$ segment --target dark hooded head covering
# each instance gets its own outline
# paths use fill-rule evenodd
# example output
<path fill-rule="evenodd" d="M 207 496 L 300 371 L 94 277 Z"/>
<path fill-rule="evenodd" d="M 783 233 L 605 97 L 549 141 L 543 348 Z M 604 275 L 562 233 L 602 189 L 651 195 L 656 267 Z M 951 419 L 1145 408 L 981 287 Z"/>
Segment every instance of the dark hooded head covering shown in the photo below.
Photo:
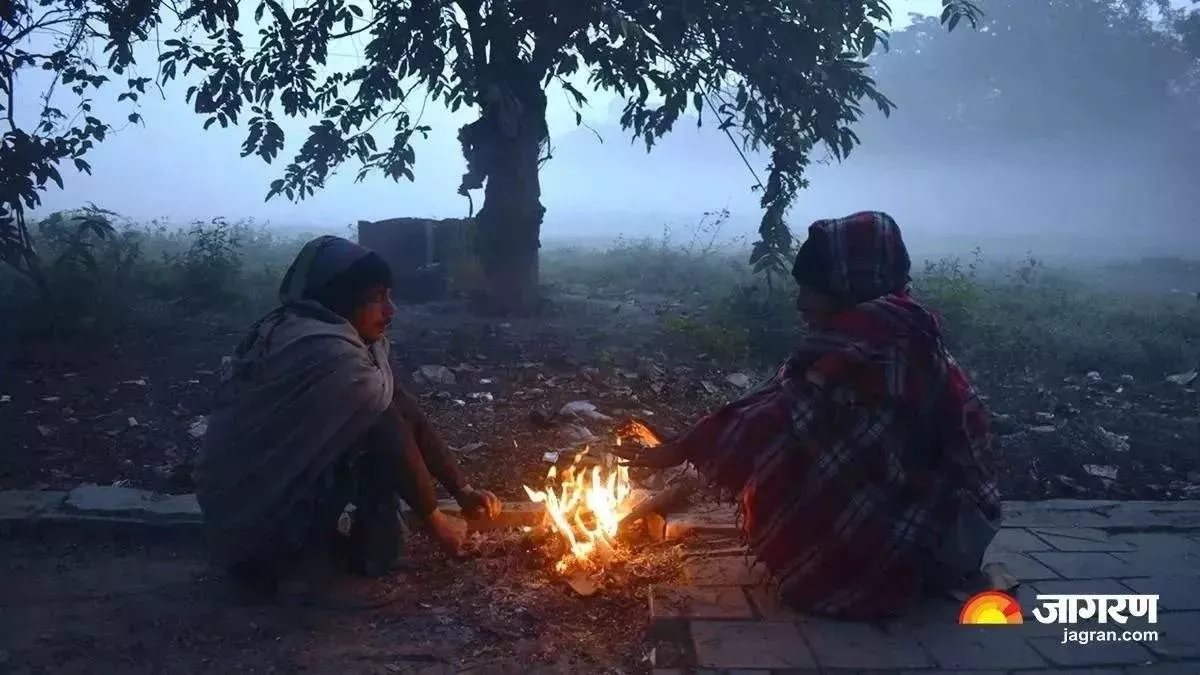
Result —
<path fill-rule="evenodd" d="M 280 288 L 280 301 L 284 304 L 306 300 L 313 300 L 330 310 L 346 318 L 363 302 L 371 289 L 378 286 L 393 287 L 390 267 L 378 254 L 358 244 L 340 237 L 325 235 L 310 241 L 301 251 L 286 273 Z"/>
<path fill-rule="evenodd" d="M 808 238 L 798 250 L 792 274 L 798 284 L 834 298 L 839 304 L 850 306 L 905 290 L 910 282 L 911 261 L 898 226 L 890 216 L 881 212 L 859 212 L 843 218 L 816 221 L 809 228 Z"/>

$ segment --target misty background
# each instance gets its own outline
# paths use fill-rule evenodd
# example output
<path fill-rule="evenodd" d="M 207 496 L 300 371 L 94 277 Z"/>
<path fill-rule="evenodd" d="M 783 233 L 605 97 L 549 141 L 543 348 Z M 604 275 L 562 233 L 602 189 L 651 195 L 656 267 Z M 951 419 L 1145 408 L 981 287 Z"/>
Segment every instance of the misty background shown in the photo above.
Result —
<path fill-rule="evenodd" d="M 1165 36 L 1120 26 L 1095 25 L 1095 13 L 1081 10 L 1090 0 L 982 2 L 985 17 L 978 32 L 964 26 L 949 34 L 936 21 L 940 0 L 895 0 L 891 50 L 871 57 L 881 91 L 898 105 L 889 120 L 871 110 L 856 128 L 864 143 L 843 163 L 832 162 L 820 148 L 789 221 L 797 236 L 811 220 L 867 209 L 886 210 L 902 225 L 913 249 L 929 256 L 981 247 L 989 257 L 1025 254 L 1111 258 L 1190 254 L 1200 250 L 1200 113 L 1195 60 Z M 239 157 L 244 128 L 202 130 L 203 121 L 183 99 L 184 82 L 174 82 L 165 94 L 146 96 L 138 109 L 144 122 L 123 127 L 88 155 L 94 175 L 76 174 L 65 166 L 66 190 L 46 192 L 40 214 L 94 203 L 135 220 L 159 219 L 180 224 L 217 217 L 248 218 L 270 226 L 343 234 L 354 221 L 402 217 L 461 217 L 468 214 L 468 201 L 455 193 L 465 167 L 455 133 L 476 116 L 473 110 L 450 112 L 418 98 L 411 103 L 432 130 L 428 139 L 417 141 L 416 181 L 397 183 L 377 175 L 355 184 L 355 166 L 349 164 L 314 197 L 299 203 L 262 199 L 286 162 Z M 551 160 L 543 167 L 544 243 L 662 235 L 665 227 L 685 238 L 705 211 L 729 209 L 721 239 L 754 239 L 761 213 L 753 186 L 765 173 L 765 157 L 748 153 L 748 167 L 729 138 L 709 118 L 700 129 L 687 117 L 649 153 L 617 125 L 622 102 L 573 82 L 591 98 L 577 127 L 574 111 L 559 89 L 550 90 Z M 280 119 L 292 151 L 302 142 L 306 120 Z M 120 120 L 128 112 L 126 105 L 102 99 L 94 103 L 100 118 Z M 34 114 L 40 82 L 23 80 L 20 108 Z M 353 67 L 358 58 L 349 50 L 330 56 L 335 68 Z M 138 59 L 148 67 L 155 61 L 153 44 Z"/>

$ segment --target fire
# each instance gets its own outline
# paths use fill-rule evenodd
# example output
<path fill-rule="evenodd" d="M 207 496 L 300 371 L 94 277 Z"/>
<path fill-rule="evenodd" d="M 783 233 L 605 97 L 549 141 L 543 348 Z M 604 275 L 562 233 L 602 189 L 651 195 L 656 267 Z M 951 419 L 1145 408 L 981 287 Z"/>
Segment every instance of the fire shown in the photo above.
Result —
<path fill-rule="evenodd" d="M 610 462 L 585 468 L 581 463 L 587 453 L 586 449 L 575 457 L 574 462 L 559 475 L 556 467 L 551 467 L 547 475 L 545 490 L 536 491 L 524 486 L 531 501 L 544 505 L 546 515 L 553 529 L 564 539 L 570 551 L 554 565 L 556 570 L 564 573 L 573 567 L 603 566 L 613 558 L 618 530 L 622 519 L 630 510 L 631 486 L 627 467 Z"/>

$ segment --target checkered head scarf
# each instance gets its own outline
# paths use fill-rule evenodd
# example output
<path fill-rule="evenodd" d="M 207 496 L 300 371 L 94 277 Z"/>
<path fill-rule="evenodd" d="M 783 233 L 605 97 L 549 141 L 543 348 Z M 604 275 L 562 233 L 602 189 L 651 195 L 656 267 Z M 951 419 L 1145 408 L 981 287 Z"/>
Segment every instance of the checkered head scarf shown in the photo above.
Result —
<path fill-rule="evenodd" d="M 792 273 L 798 284 L 832 297 L 842 305 L 851 306 L 906 290 L 910 282 L 911 261 L 898 225 L 890 216 L 881 212 L 865 211 L 837 219 L 818 220 L 809 227 L 808 237 L 798 251 Z"/>

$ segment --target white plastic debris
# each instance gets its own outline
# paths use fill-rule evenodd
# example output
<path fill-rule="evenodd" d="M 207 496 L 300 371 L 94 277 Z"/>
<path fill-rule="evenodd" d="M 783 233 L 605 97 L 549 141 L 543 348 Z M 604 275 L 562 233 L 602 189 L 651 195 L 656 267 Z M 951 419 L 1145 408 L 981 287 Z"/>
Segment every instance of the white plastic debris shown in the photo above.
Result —
<path fill-rule="evenodd" d="M 457 381 L 453 371 L 446 367 L 441 365 L 423 365 L 415 371 L 412 375 L 413 380 L 419 383 L 446 386 L 454 385 Z"/>
<path fill-rule="evenodd" d="M 729 375 L 725 378 L 728 383 L 737 388 L 742 389 L 748 389 L 751 385 L 750 377 L 742 373 L 734 373 Z"/>
<path fill-rule="evenodd" d="M 197 416 L 190 424 L 188 430 L 189 435 L 194 438 L 201 438 L 206 435 L 208 428 L 208 420 L 206 416 Z"/>
<path fill-rule="evenodd" d="M 1127 452 L 1130 448 L 1128 435 L 1121 435 L 1108 431 L 1102 427 L 1097 427 L 1097 430 L 1102 439 L 1106 442 L 1110 449 L 1116 452 Z"/>
<path fill-rule="evenodd" d="M 1090 475 L 1095 476 L 1110 481 L 1115 481 L 1119 471 L 1118 467 L 1110 465 L 1105 465 L 1085 464 L 1083 467 L 1084 471 Z"/>
<path fill-rule="evenodd" d="M 1194 382 L 1200 375 L 1200 371 L 1192 370 L 1188 372 L 1171 375 L 1165 379 L 1169 382 L 1181 386 L 1188 386 Z"/>
<path fill-rule="evenodd" d="M 565 417 L 572 417 L 592 420 L 597 421 L 607 421 L 612 419 L 607 415 L 603 414 L 598 411 L 595 405 L 587 401 L 574 401 L 566 404 L 559 410 L 559 415 Z"/>

